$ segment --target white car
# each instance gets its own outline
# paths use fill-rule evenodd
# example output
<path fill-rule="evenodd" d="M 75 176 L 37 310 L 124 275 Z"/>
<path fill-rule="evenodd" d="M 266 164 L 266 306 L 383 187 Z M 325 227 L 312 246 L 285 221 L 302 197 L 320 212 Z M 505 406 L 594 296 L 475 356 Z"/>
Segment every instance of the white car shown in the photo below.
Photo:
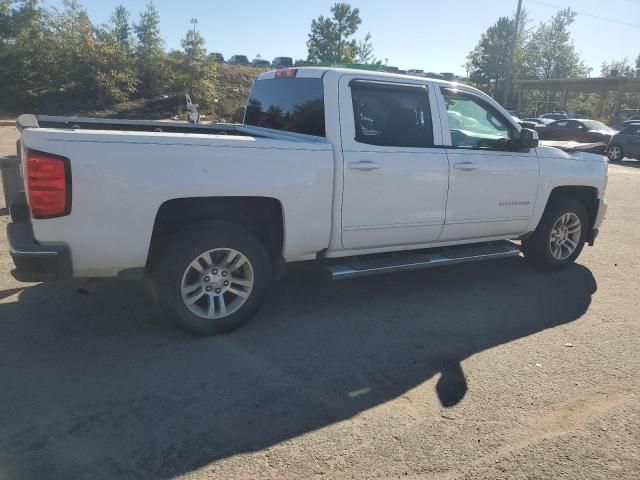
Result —
<path fill-rule="evenodd" d="M 497 102 L 476 89 L 443 81 L 387 73 L 347 69 L 303 67 L 262 73 L 254 84 L 242 127 L 196 125 L 22 115 L 18 121 L 25 194 L 14 199 L 8 238 L 17 278 L 25 280 L 72 277 L 103 277 L 144 278 L 150 282 L 164 311 L 186 330 L 204 335 L 226 332 L 249 320 L 288 262 L 315 261 L 323 264 L 329 277 L 335 279 L 520 255 L 538 269 L 560 269 L 573 263 L 585 243 L 593 243 L 606 211 L 607 164 L 603 156 L 539 146 L 536 132 L 521 128 Z"/>

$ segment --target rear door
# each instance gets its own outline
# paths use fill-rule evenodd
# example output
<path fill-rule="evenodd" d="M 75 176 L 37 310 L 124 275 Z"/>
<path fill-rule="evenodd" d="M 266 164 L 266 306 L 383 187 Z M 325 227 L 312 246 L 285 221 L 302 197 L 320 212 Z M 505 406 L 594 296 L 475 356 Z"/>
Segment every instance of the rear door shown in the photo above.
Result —
<path fill-rule="evenodd" d="M 567 120 L 560 120 L 548 125 L 545 132 L 545 139 L 554 140 L 567 140 L 568 125 L 569 121 Z"/>
<path fill-rule="evenodd" d="M 437 240 L 444 224 L 449 172 L 446 150 L 441 145 L 441 132 L 438 113 L 432 87 L 426 83 L 387 81 L 355 75 L 344 75 L 340 80 L 340 117 L 343 158 L 342 243 L 345 249 L 375 248 L 388 246 L 425 244 Z"/>
<path fill-rule="evenodd" d="M 580 142 L 587 142 L 591 141 L 590 133 L 588 128 L 581 122 L 573 120 L 569 120 L 567 124 L 567 140 L 574 140 Z"/>
<path fill-rule="evenodd" d="M 632 124 L 624 128 L 615 138 L 616 143 L 620 143 L 624 155 L 633 157 L 640 158 L 640 124 L 636 125 Z"/>
<path fill-rule="evenodd" d="M 528 226 L 534 209 L 538 186 L 539 172 L 538 158 L 534 148 L 527 152 L 516 151 L 512 148 L 513 140 L 518 133 L 516 126 L 480 95 L 449 88 L 441 88 L 438 99 L 443 107 L 443 129 L 450 166 L 449 190 L 446 211 L 446 221 L 440 240 L 459 240 L 505 236 L 524 233 Z"/>

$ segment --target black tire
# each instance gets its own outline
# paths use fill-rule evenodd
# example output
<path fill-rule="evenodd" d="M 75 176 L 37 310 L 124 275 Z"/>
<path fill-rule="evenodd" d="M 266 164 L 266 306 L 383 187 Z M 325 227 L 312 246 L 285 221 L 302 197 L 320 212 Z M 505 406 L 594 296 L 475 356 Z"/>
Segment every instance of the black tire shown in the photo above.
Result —
<path fill-rule="evenodd" d="M 612 144 L 607 148 L 607 152 L 606 153 L 609 160 L 609 161 L 614 162 L 620 162 L 624 159 L 624 154 L 623 150 L 621 146 L 616 144 Z M 619 151 L 619 155 L 616 157 L 612 157 L 612 149 L 614 152 Z M 614 148 L 615 146 L 617 149 L 616 151 Z"/>
<path fill-rule="evenodd" d="M 532 236 L 522 241 L 522 248 L 526 261 L 536 269 L 549 271 L 562 269 L 572 264 L 580 254 L 584 246 L 590 226 L 587 213 L 583 204 L 575 198 L 564 196 L 556 196 L 551 198 L 547 206 L 539 224 Z M 554 257 L 551 250 L 550 239 L 552 229 L 561 216 L 567 213 L 574 213 L 579 218 L 581 230 L 578 243 L 573 253 L 566 258 L 561 260 Z"/>
<path fill-rule="evenodd" d="M 201 336 L 210 336 L 228 332 L 238 328 L 248 321 L 258 309 L 274 278 L 272 262 L 264 245 L 252 232 L 236 224 L 224 221 L 209 221 L 195 224 L 171 237 L 162 250 L 155 258 L 157 259 L 151 270 L 152 290 L 161 310 L 180 328 L 190 333 Z M 235 250 L 246 256 L 252 266 L 254 283 L 250 295 L 238 310 L 223 318 L 213 320 L 201 317 L 191 312 L 182 300 L 181 287 L 183 275 L 190 263 L 203 253 L 217 248 L 226 248 Z"/>

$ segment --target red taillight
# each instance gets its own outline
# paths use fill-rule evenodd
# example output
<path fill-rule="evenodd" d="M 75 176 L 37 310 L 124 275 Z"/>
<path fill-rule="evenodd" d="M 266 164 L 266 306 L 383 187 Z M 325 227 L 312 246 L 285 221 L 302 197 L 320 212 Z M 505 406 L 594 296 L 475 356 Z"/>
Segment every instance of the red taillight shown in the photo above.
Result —
<path fill-rule="evenodd" d="M 28 196 L 32 217 L 38 219 L 62 216 L 69 213 L 70 206 L 69 175 L 68 160 L 64 158 L 34 151 L 27 151 L 26 170 Z"/>
<path fill-rule="evenodd" d="M 275 78 L 292 78 L 296 77 L 298 70 L 297 68 L 286 68 L 282 69 L 276 70 L 275 74 Z"/>

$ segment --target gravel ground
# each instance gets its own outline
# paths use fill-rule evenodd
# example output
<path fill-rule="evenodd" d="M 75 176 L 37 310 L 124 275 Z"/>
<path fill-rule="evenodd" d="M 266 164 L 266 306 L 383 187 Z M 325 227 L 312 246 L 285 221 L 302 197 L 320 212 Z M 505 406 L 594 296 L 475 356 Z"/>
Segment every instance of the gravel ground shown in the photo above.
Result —
<path fill-rule="evenodd" d="M 610 167 L 608 218 L 594 248 L 586 248 L 577 265 L 563 272 L 544 274 L 531 271 L 520 258 L 330 283 L 305 267 L 291 267 L 255 320 L 231 335 L 207 339 L 190 338 L 162 322 L 142 284 L 103 280 L 88 297 L 74 293 L 78 283 L 20 284 L 10 276 L 11 262 L 3 233 L 0 242 L 0 479 L 203 479 L 426 478 L 449 479 L 640 479 L 640 336 L 639 317 L 640 227 L 636 214 L 640 199 L 640 163 L 632 161 Z M 0 149 L 12 154 L 15 130 L 0 127 Z M 1 227 L 8 221 L 6 213 L 0 217 Z"/>

